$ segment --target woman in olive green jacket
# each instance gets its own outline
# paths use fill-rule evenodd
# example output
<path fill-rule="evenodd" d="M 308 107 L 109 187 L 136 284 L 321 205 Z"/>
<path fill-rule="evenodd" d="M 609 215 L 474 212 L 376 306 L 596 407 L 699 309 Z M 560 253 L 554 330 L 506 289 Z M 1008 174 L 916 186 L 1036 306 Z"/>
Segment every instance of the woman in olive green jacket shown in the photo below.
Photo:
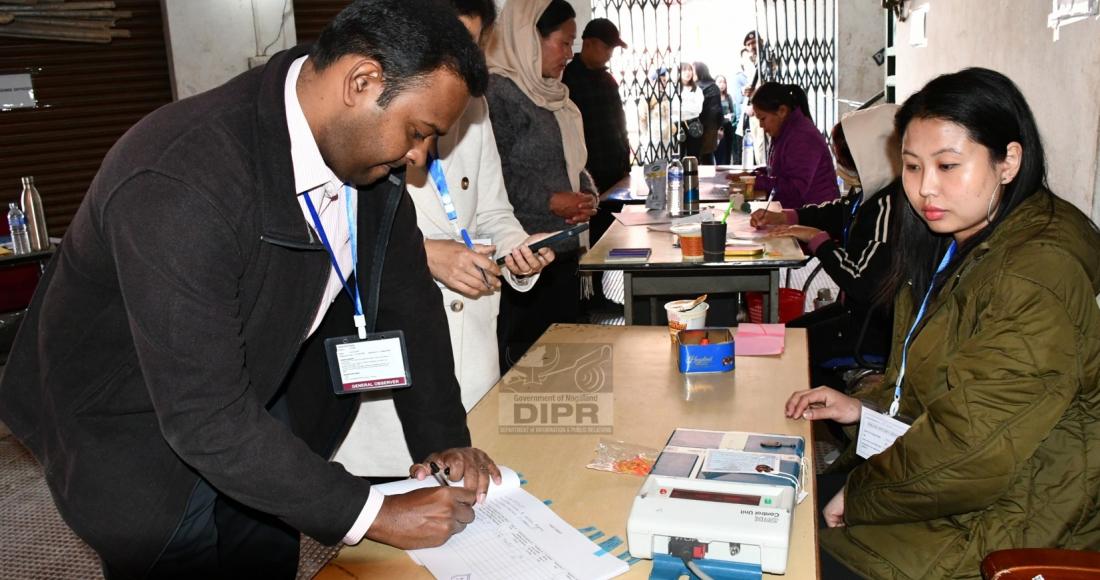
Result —
<path fill-rule="evenodd" d="M 1085 215 L 1047 190 L 1042 147 L 1031 112 L 1015 84 L 997 72 L 971 68 L 933 80 L 905 103 L 897 116 L 898 133 L 903 135 L 903 186 L 914 212 L 906 212 L 891 285 L 897 297 L 893 349 L 882 390 L 855 399 L 823 387 L 794 394 L 786 405 L 787 416 L 868 424 L 872 407 L 887 409 L 897 400 L 898 418 L 914 417 L 907 432 L 851 472 L 846 485 L 823 509 L 828 528 L 821 535 L 823 561 L 831 556 L 856 573 L 869 578 L 980 578 L 979 563 L 991 551 L 1008 548 L 1047 547 L 1100 550 L 1100 391 L 1100 235 Z"/>

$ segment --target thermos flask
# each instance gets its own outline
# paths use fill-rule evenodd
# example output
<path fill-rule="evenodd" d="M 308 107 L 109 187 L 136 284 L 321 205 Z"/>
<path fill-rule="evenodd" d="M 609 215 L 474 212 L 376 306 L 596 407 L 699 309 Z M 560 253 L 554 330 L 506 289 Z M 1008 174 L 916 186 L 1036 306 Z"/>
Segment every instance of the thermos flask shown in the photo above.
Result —
<path fill-rule="evenodd" d="M 700 210 L 699 205 L 700 201 L 699 182 L 699 169 L 697 157 L 692 156 L 683 157 L 684 185 L 683 212 L 688 215 L 697 214 Z"/>

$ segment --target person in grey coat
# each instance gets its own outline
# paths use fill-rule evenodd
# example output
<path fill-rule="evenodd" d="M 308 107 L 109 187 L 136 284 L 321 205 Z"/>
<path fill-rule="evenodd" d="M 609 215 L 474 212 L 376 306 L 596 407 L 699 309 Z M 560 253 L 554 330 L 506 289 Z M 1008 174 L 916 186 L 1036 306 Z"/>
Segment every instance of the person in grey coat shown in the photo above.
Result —
<path fill-rule="evenodd" d="M 565 0 L 510 0 L 503 9 L 487 57 L 490 73 L 487 98 L 507 191 L 517 218 L 527 231 L 543 232 L 563 229 L 571 225 L 588 221 L 596 212 L 598 197 L 594 184 L 584 168 L 587 159 L 581 115 L 560 78 L 571 56 L 576 33 L 575 12 Z M 576 322 L 580 314 L 581 284 L 576 272 L 580 251 L 576 240 L 556 246 L 556 262 L 543 270 L 539 285 L 525 294 L 504 287 L 498 325 L 502 372 L 506 371 L 551 324 Z"/>

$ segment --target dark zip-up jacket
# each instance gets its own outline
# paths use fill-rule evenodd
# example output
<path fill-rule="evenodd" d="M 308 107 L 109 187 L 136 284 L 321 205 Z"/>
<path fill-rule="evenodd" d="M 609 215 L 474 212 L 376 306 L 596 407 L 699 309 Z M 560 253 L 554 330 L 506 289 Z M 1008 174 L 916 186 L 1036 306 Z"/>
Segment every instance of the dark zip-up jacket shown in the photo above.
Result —
<path fill-rule="evenodd" d="M 15 342 L 0 389 L 0 417 L 40 461 L 61 514 L 74 531 L 117 568 L 147 571 L 173 532 L 200 474 L 222 493 L 246 505 L 271 514 L 324 543 L 336 543 L 348 532 L 369 494 L 369 485 L 318 453 L 339 438 L 358 399 L 334 396 L 316 333 L 303 352 L 303 342 L 318 309 L 331 266 L 326 253 L 305 220 L 296 199 L 283 95 L 288 65 L 308 49 L 299 47 L 275 56 L 266 67 L 247 72 L 218 89 L 161 108 L 132 127 L 108 153 L 35 296 Z M 378 329 L 403 329 L 408 347 L 413 386 L 394 393 L 415 460 L 434 450 L 469 444 L 440 295 L 429 274 L 413 208 L 400 179 L 393 177 L 359 191 L 359 289 L 365 298 L 378 280 L 370 279 L 376 238 L 384 229 L 386 200 L 399 195 L 381 277 Z M 293 430 L 264 410 L 282 388 L 287 392 Z M 350 316 L 326 319 L 324 333 L 354 334 Z"/>
<path fill-rule="evenodd" d="M 906 204 L 898 181 L 863 199 L 860 190 L 839 199 L 791 210 L 797 217 L 797 223 L 819 229 L 828 234 L 828 239 L 813 249 L 813 254 L 820 262 L 823 269 L 843 292 L 843 304 L 850 313 L 850 326 L 845 333 L 846 338 L 855 341 L 867 316 L 872 316 L 860 353 L 886 355 L 889 351 L 892 310 L 887 308 L 871 311 L 871 304 L 891 267 L 890 229 L 899 208 L 897 204 Z M 860 199 L 860 204 L 853 214 L 853 204 Z"/>

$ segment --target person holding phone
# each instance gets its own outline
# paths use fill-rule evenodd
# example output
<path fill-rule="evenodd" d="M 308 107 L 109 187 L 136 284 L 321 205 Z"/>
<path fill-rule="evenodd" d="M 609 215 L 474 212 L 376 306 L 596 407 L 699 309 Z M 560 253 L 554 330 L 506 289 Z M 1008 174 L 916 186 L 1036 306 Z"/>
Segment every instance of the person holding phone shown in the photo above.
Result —
<path fill-rule="evenodd" d="M 417 224 L 423 234 L 429 270 L 441 290 L 463 406 L 468 413 L 501 377 L 496 345 L 496 329 L 502 284 L 520 293 L 534 289 L 540 271 L 556 258 L 550 247 L 528 249 L 549 237 L 548 233 L 529 235 L 516 218 L 504 187 L 498 153 L 484 98 L 472 98 L 456 124 L 435 142 L 434 171 L 426 167 L 407 167 L 406 174 L 408 190 L 416 211 Z M 355 421 L 334 458 L 355 475 L 379 477 L 405 476 L 412 461 L 391 391 L 363 394 Z M 496 10 L 492 0 L 450 0 L 450 4 L 479 46 L 495 22 Z"/>
<path fill-rule="evenodd" d="M 577 32 L 574 10 L 566 0 L 510 0 L 503 8 L 486 56 L 491 75 L 487 97 L 508 196 L 519 220 L 528 231 L 555 231 L 588 221 L 596 212 L 599 197 L 585 166 L 587 158 L 581 114 L 560 79 L 570 57 Z M 507 370 L 552 323 L 576 322 L 580 314 L 581 282 L 576 272 L 579 259 L 579 243 L 570 239 L 558 246 L 556 263 L 543 271 L 539 285 L 526 294 L 503 288 L 498 329 L 498 341 L 502 370 Z"/>

